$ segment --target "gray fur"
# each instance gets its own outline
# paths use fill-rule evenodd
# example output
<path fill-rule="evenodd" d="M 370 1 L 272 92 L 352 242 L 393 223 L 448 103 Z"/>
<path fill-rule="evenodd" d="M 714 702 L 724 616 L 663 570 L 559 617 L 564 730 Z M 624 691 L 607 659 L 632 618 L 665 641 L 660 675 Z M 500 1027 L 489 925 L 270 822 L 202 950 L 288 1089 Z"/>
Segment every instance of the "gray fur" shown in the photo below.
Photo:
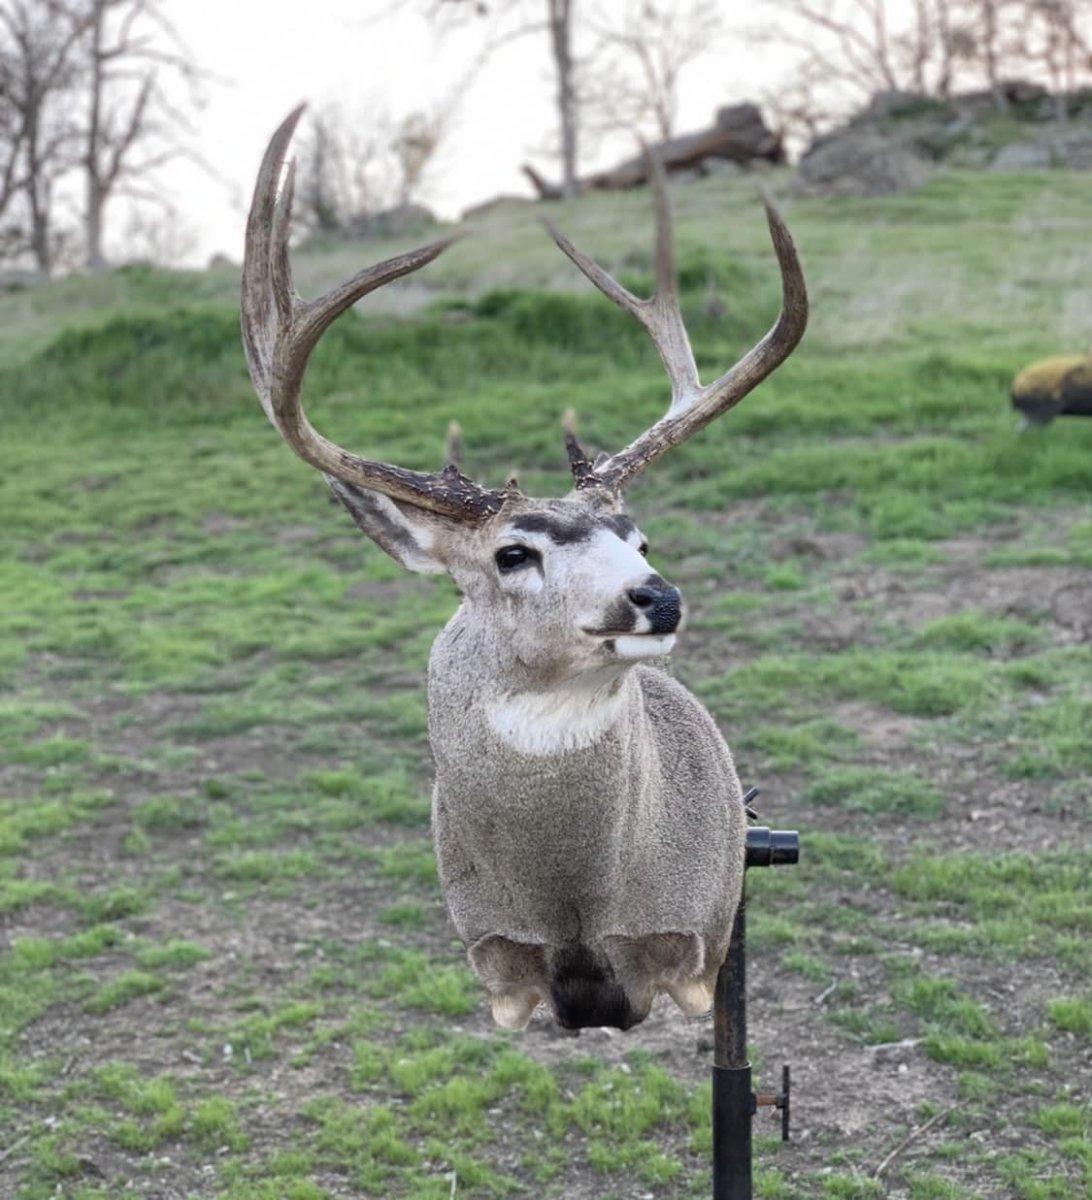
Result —
<path fill-rule="evenodd" d="M 463 594 L 463 603 L 433 645 L 428 672 L 429 732 L 436 768 L 432 821 L 441 882 L 451 917 L 502 1026 L 521 1028 L 543 1000 L 564 1025 L 613 1024 L 625 1029 L 644 1019 L 657 993 L 666 992 L 690 1014 L 708 1009 L 717 972 L 725 956 L 742 881 L 745 831 L 741 791 L 728 748 L 703 705 L 649 658 L 674 642 L 673 625 L 664 633 L 658 608 L 638 608 L 627 596 L 641 585 L 668 586 L 639 551 L 645 539 L 614 497 L 585 492 L 549 502 L 516 498 L 488 522 L 471 529 L 406 504 L 333 485 L 363 530 L 410 570 L 448 570 Z M 539 570 L 499 572 L 494 559 L 497 549 L 523 543 L 540 557 Z M 681 615 L 678 593 L 672 588 L 675 618 Z"/>
<path fill-rule="evenodd" d="M 482 713 L 481 698 L 505 675 L 503 650 L 461 610 L 436 641 L 429 666 L 429 726 L 437 770 L 433 807 L 433 829 L 444 895 L 457 930 L 491 995 L 521 999 L 514 1012 L 526 1018 L 534 1001 L 550 998 L 549 955 L 574 942 L 604 953 L 628 994 L 637 1020 L 645 1018 L 655 994 L 692 980 L 711 998 L 717 972 L 725 956 L 741 886 L 745 835 L 741 791 L 729 751 L 710 716 L 694 697 L 662 670 L 638 663 L 618 681 L 623 702 L 617 721 L 592 745 L 546 757 L 522 755 L 499 740 Z M 505 961 L 496 944 L 502 939 L 512 944 Z"/>

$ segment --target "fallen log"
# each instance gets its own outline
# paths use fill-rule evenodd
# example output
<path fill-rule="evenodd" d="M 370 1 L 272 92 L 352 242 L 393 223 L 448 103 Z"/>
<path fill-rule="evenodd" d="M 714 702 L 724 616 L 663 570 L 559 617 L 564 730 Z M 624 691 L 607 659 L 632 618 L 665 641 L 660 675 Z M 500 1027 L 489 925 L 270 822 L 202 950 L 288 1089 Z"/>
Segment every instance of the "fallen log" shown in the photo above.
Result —
<path fill-rule="evenodd" d="M 680 135 L 652 144 L 651 149 L 668 172 L 701 168 L 710 158 L 745 163 L 761 160 L 774 163 L 784 162 L 785 156 L 781 135 L 769 129 L 756 105 L 745 103 L 719 108 L 712 127 L 693 133 Z M 588 175 L 579 181 L 580 191 L 629 189 L 646 183 L 647 163 L 643 153 L 618 163 L 612 168 Z M 533 167 L 526 165 L 522 168 L 541 200 L 552 200 L 561 198 L 561 188 L 545 178 Z"/>

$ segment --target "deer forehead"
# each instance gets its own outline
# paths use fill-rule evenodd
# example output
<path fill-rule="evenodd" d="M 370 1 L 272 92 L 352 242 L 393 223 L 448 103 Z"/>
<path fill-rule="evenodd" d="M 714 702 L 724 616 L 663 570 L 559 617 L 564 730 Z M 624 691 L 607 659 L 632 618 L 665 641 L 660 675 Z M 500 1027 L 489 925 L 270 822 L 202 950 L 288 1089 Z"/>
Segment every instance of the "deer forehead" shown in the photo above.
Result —
<path fill-rule="evenodd" d="M 578 507 L 566 509 L 559 506 L 551 509 L 527 512 L 514 517 L 505 523 L 504 534 L 515 539 L 525 538 L 547 546 L 570 547 L 589 545 L 602 541 L 602 534 L 610 534 L 623 542 L 640 541 L 640 535 L 636 525 L 628 515 L 620 512 L 601 512 Z"/>

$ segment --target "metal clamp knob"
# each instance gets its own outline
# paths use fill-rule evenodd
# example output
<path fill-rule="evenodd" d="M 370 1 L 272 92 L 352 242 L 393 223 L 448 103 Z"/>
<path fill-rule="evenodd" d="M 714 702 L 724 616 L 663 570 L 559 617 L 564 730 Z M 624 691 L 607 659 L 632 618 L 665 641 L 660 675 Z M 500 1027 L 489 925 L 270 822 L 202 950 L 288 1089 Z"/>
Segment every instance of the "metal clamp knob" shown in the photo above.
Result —
<path fill-rule="evenodd" d="M 774 830 L 764 826 L 752 826 L 747 829 L 746 844 L 746 867 L 763 867 L 796 864 L 799 860 L 799 833 L 794 830 Z"/>

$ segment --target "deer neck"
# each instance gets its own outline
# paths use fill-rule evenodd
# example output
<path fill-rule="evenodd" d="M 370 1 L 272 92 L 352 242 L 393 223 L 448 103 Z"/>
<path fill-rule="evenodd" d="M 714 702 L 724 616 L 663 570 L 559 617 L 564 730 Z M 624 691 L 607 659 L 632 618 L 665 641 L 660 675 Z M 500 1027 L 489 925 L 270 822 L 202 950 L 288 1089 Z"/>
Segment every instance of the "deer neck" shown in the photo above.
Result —
<path fill-rule="evenodd" d="M 621 723 L 635 718 L 641 710 L 639 690 L 628 663 L 610 664 L 596 670 L 568 673 L 563 669 L 545 678 L 513 657 L 510 641 L 457 615 L 436 641 L 430 665 L 430 702 L 441 694 L 462 704 L 467 719 L 481 724 L 486 735 L 524 756 L 550 757 L 584 749 L 600 741 Z"/>
<path fill-rule="evenodd" d="M 585 748 L 597 742 L 626 715 L 631 700 L 632 683 L 628 673 L 610 669 L 552 682 L 544 686 L 523 686 L 516 680 L 484 704 L 484 715 L 492 732 L 509 747 L 525 755 L 548 756 Z"/>

